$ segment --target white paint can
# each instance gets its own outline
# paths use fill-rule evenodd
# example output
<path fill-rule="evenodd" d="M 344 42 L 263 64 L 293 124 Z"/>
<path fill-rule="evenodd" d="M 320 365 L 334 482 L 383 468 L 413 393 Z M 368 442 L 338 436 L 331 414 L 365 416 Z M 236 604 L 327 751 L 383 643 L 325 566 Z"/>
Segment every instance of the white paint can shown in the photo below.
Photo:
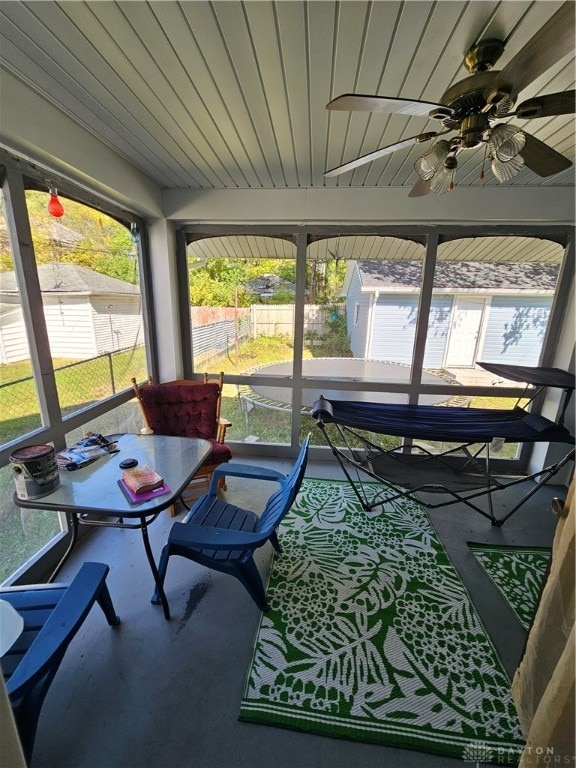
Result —
<path fill-rule="evenodd" d="M 54 448 L 49 445 L 34 445 L 18 449 L 10 455 L 10 459 L 16 490 L 18 498 L 31 500 L 40 498 L 51 493 L 60 486 L 60 478 Z"/>

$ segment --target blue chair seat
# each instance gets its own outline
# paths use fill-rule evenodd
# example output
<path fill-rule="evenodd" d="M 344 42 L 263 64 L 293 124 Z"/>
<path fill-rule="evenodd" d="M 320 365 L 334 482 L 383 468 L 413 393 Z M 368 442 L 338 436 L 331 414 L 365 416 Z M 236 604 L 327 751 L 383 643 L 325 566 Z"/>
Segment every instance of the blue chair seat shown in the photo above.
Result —
<path fill-rule="evenodd" d="M 183 522 L 174 523 L 161 555 L 159 567 L 160 581 L 164 583 L 169 558 L 174 555 L 186 558 L 212 569 L 227 573 L 235 577 L 242 583 L 261 610 L 268 611 L 269 607 L 260 575 L 253 559 L 254 551 L 269 541 L 278 553 L 282 552 L 276 533 L 276 529 L 293 504 L 305 473 L 310 439 L 309 434 L 302 444 L 298 456 L 290 473 L 286 476 L 273 469 L 230 462 L 220 465 L 214 472 L 208 492 L 197 500 Z M 224 478 L 232 476 L 248 479 L 274 481 L 281 487 L 271 495 L 264 510 L 260 515 L 219 498 L 218 491 Z M 159 597 L 156 591 L 152 598 L 152 603 L 159 603 Z"/>

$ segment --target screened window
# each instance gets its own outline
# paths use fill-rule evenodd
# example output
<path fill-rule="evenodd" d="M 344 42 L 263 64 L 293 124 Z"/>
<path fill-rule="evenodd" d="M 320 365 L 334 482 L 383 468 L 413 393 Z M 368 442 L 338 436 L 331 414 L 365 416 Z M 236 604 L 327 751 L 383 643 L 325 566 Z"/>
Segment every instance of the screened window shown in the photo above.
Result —
<path fill-rule="evenodd" d="M 291 434 L 292 382 L 293 374 L 296 280 L 296 256 L 294 243 L 282 238 L 248 236 L 233 236 L 193 241 L 187 248 L 193 369 L 197 372 L 225 372 L 225 383 L 221 408 L 222 416 L 230 420 L 232 425 L 227 432 L 227 439 L 248 442 L 289 443 Z"/>
<path fill-rule="evenodd" d="M 0 471 L 1 514 L 0 519 L 0 582 L 37 560 L 39 577 L 50 571 L 64 550 L 68 534 L 66 519 L 63 514 L 20 509 L 13 504 L 14 478 L 10 457 L 21 445 L 50 444 L 57 450 L 92 431 L 109 433 L 138 430 L 139 418 L 135 405 L 129 401 L 132 377 L 145 378 L 147 370 L 139 270 L 140 258 L 136 224 L 122 223 L 106 213 L 57 193 L 64 215 L 56 216 L 48 213 L 49 189 L 40 190 L 40 180 L 13 173 L 4 175 L 0 230 L 0 445 L 3 459 Z M 101 403 L 111 397 L 106 413 Z M 92 415 L 91 406 L 95 406 L 99 413 Z"/>

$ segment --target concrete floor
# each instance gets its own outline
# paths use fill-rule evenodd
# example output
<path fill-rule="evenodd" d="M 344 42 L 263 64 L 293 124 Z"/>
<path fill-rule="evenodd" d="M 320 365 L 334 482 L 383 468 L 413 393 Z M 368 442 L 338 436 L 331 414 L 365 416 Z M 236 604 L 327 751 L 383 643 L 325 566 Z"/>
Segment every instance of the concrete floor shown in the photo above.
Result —
<path fill-rule="evenodd" d="M 122 624 L 110 629 L 96 606 L 68 650 L 43 707 L 31 768 L 221 768 L 228 765 L 237 768 L 462 768 L 463 761 L 407 750 L 364 744 L 238 721 L 239 707 L 260 613 L 238 581 L 176 557 L 171 559 L 165 585 L 173 619 L 166 623 L 160 607 L 151 605 L 152 581 L 139 532 L 95 529 L 77 548 L 58 580 L 68 580 L 86 559 L 110 564 L 109 587 Z M 462 578 L 510 676 L 521 657 L 526 633 L 465 545 L 468 540 L 497 543 L 551 545 L 556 521 L 549 507 L 553 496 L 565 497 L 565 489 L 551 486 L 541 490 L 501 528 L 492 527 L 484 517 L 459 505 L 430 511 L 430 518 Z M 173 521 L 165 512 L 149 529 L 157 558 Z M 230 481 L 228 493 L 264 503 L 266 484 L 243 485 Z M 333 462 L 311 462 L 306 476 L 341 479 L 340 471 Z M 258 564 L 265 575 L 272 551 L 269 545 L 259 551 Z M 290 462 L 270 461 L 270 465 L 287 472 Z"/>

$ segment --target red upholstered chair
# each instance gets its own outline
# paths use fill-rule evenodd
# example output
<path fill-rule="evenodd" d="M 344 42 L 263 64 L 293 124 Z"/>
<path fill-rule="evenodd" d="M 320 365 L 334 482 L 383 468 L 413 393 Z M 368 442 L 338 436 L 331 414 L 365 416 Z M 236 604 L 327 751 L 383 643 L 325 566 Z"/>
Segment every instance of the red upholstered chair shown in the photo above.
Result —
<path fill-rule="evenodd" d="M 213 452 L 198 470 L 184 497 L 185 502 L 190 492 L 200 487 L 208 486 L 215 468 L 233 457 L 228 445 L 224 442 L 227 429 L 232 423 L 220 416 L 221 398 L 224 374 L 222 372 L 217 380 L 208 380 L 208 375 L 204 374 L 204 380 L 178 380 L 155 385 L 150 378 L 147 384 L 139 386 L 133 377 L 132 382 L 147 427 L 157 434 L 207 439 L 211 444 Z"/>

